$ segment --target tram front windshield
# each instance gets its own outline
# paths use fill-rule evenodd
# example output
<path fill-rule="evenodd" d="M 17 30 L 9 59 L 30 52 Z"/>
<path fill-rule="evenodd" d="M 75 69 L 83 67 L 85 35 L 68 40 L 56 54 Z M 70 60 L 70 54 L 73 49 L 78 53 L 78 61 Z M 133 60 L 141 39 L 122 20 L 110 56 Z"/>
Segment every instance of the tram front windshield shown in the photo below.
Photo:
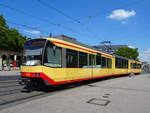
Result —
<path fill-rule="evenodd" d="M 41 65 L 42 57 L 42 53 L 46 40 L 44 39 L 32 39 L 34 40 L 30 40 L 25 43 L 24 48 L 24 61 L 23 65 L 33 66 L 34 64 L 34 66 L 37 65 Z"/>

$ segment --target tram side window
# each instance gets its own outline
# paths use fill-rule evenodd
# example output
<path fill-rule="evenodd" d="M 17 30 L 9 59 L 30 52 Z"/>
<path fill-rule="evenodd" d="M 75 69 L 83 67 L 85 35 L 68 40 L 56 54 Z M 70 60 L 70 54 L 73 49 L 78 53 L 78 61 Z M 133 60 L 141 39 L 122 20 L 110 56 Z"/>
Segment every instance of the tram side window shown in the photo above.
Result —
<path fill-rule="evenodd" d="M 135 68 L 133 67 L 133 63 L 131 63 L 131 69 Z"/>
<path fill-rule="evenodd" d="M 122 65 L 123 63 L 123 68 L 128 68 L 128 60 L 123 60 Z"/>
<path fill-rule="evenodd" d="M 107 68 L 107 61 L 105 57 L 101 57 L 102 59 L 102 68 Z"/>
<path fill-rule="evenodd" d="M 122 58 L 122 68 L 126 68 L 126 60 L 123 60 Z"/>
<path fill-rule="evenodd" d="M 134 68 L 136 69 L 137 68 L 137 64 L 135 62 L 134 64 Z"/>
<path fill-rule="evenodd" d="M 138 69 L 142 68 L 141 67 L 141 64 L 138 64 Z"/>
<path fill-rule="evenodd" d="M 77 51 L 72 50 L 68 49 L 67 48 L 66 55 L 67 59 L 66 60 L 67 64 L 66 62 L 68 68 L 77 68 L 78 66 L 78 55 Z"/>
<path fill-rule="evenodd" d="M 96 68 L 101 68 L 102 67 L 101 64 L 102 66 L 101 61 L 101 55 L 97 55 L 96 58 Z"/>
<path fill-rule="evenodd" d="M 115 67 L 118 68 L 128 68 L 128 60 L 123 59 L 119 58 L 116 58 L 115 61 Z"/>
<path fill-rule="evenodd" d="M 134 69 L 140 69 L 141 68 L 141 64 L 133 63 L 131 63 L 131 68 Z"/>
<path fill-rule="evenodd" d="M 119 58 L 115 58 L 115 67 L 117 68 L 121 68 L 122 66 L 122 60 Z"/>
<path fill-rule="evenodd" d="M 118 58 L 115 58 L 115 67 L 118 68 Z"/>
<path fill-rule="evenodd" d="M 120 68 L 124 67 L 122 65 L 122 59 L 119 58 L 118 61 L 119 68 Z"/>
<path fill-rule="evenodd" d="M 126 68 L 128 68 L 128 60 L 126 60 Z"/>
<path fill-rule="evenodd" d="M 134 63 L 134 69 L 140 69 L 141 68 L 141 64 Z"/>
<path fill-rule="evenodd" d="M 57 47 L 51 43 L 49 42 L 48 42 L 45 50 L 44 59 L 44 64 L 45 66 L 56 67 L 61 67 L 61 48 Z"/>
<path fill-rule="evenodd" d="M 89 67 L 91 67 L 95 66 L 95 55 L 93 55 L 89 54 Z"/>
<path fill-rule="evenodd" d="M 87 67 L 88 63 L 88 60 L 87 53 L 79 52 L 79 68 L 82 68 Z"/>
<path fill-rule="evenodd" d="M 107 59 L 107 66 L 108 68 L 112 68 L 112 59 L 108 58 Z"/>

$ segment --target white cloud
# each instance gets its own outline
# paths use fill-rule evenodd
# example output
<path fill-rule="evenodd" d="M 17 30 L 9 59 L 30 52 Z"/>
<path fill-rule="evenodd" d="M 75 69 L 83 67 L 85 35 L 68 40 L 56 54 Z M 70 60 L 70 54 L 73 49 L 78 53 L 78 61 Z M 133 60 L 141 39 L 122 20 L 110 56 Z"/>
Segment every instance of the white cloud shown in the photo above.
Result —
<path fill-rule="evenodd" d="M 136 49 L 134 46 L 128 46 L 129 48 Z"/>
<path fill-rule="evenodd" d="M 40 31 L 30 30 L 24 30 L 24 32 L 32 34 L 40 34 L 41 32 Z"/>
<path fill-rule="evenodd" d="M 113 10 L 111 14 L 108 16 L 107 17 L 111 19 L 120 20 L 126 19 L 131 17 L 137 14 L 136 13 L 134 10 L 130 11 L 127 11 L 123 9 L 115 9 L 117 10 Z"/>
<path fill-rule="evenodd" d="M 150 47 L 149 49 L 139 54 L 139 58 L 141 61 L 145 61 L 150 62 Z"/>

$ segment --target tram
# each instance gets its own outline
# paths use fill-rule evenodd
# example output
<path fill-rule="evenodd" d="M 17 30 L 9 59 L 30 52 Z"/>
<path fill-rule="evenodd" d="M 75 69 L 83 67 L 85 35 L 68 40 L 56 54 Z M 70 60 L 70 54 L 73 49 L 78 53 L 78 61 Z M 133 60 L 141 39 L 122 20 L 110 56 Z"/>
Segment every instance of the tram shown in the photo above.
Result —
<path fill-rule="evenodd" d="M 58 36 L 60 37 L 50 38 L 44 38 L 32 39 L 26 42 L 24 46 L 24 62 L 22 66 L 21 67 L 21 77 L 23 82 L 37 86 L 49 86 L 69 83 L 82 81 L 87 80 L 100 78 L 105 77 L 114 76 L 125 75 L 133 73 L 133 74 L 137 74 L 141 73 L 141 62 L 114 55 L 104 53 L 91 47 L 78 42 L 76 39 L 65 36 Z"/>

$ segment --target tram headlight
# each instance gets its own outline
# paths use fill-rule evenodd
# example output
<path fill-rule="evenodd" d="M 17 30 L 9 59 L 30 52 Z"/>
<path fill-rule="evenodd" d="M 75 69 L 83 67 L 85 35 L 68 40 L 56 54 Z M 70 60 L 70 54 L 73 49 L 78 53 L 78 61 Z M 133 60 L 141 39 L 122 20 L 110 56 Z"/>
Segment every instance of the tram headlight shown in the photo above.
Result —
<path fill-rule="evenodd" d="M 40 76 L 40 73 L 35 73 L 35 76 Z"/>
<path fill-rule="evenodd" d="M 23 76 L 25 74 L 21 72 L 20 71 L 20 75 Z"/>

